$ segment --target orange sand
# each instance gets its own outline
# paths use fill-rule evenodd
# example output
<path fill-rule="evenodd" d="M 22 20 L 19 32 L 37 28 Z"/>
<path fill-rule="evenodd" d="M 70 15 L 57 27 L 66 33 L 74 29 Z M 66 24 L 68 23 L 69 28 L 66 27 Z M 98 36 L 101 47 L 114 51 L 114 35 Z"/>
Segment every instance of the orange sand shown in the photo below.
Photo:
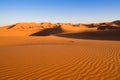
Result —
<path fill-rule="evenodd" d="M 77 33 L 66 33 L 58 34 L 47 36 L 29 36 L 27 35 L 38 31 L 32 30 L 29 34 L 29 30 L 21 31 L 13 30 L 9 31 L 5 29 L 0 31 L 0 80 L 120 80 L 120 43 L 119 38 L 115 38 L 113 34 L 112 37 L 108 37 L 108 39 L 104 38 L 109 34 L 102 35 L 107 32 L 101 32 L 89 33 L 91 35 L 88 35 L 88 33 L 78 33 L 78 31 L 75 32 Z M 108 32 L 111 33 L 108 35 L 112 34 L 112 32 Z M 92 35 L 96 33 L 98 34 L 94 35 Z M 17 33 L 17 35 L 13 34 Z M 25 35 L 23 34 L 26 33 Z"/>

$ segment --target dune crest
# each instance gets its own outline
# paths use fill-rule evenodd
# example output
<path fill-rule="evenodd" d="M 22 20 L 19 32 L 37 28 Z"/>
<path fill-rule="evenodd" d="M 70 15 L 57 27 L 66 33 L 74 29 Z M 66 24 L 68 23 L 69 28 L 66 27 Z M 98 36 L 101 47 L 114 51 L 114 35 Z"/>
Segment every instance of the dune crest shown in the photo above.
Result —
<path fill-rule="evenodd" d="M 0 34 L 1 32 L 0 36 L 8 35 L 15 36 L 13 35 L 17 36 L 21 36 L 19 35 L 24 36 L 28 36 L 39 32 L 43 34 L 45 34 L 45 32 L 45 31 L 49 30 L 46 33 L 52 34 L 57 32 L 59 32 L 55 30 L 59 30 L 55 28 L 58 28 L 58 26 L 60 30 L 61 28 L 61 31 L 68 33 L 75 33 L 79 32 L 77 33 L 81 32 L 90 31 L 105 30 L 113 30 L 120 31 L 120 22 L 118 19 L 117 21 L 109 22 L 100 23 L 84 24 L 79 24 L 63 23 L 58 23 L 54 24 L 49 22 L 41 23 L 33 23 L 35 22 L 27 23 L 17 23 L 13 25 L 7 26 L 0 28 Z M 54 31 L 49 31 L 50 30 L 52 29 Z"/>

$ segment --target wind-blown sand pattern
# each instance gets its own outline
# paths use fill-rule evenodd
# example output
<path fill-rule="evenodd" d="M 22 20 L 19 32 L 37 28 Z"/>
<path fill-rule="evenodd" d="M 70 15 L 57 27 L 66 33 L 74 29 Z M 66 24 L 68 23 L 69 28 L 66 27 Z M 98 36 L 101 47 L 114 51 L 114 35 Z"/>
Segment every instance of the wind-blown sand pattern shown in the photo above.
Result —
<path fill-rule="evenodd" d="M 41 30 L 37 30 L 37 34 L 35 37 L 36 32 L 32 31 L 32 36 L 21 35 L 19 36 L 13 35 L 13 33 L 8 36 L 3 34 L 1 34 L 0 39 L 0 80 L 120 80 L 120 43 L 119 38 L 115 38 L 119 36 L 119 35 L 114 36 L 116 33 L 111 36 L 112 37 L 108 36 L 108 39 L 104 38 L 109 34 L 104 35 L 98 32 L 98 34 L 94 35 L 93 36 L 91 32 L 89 36 L 88 33 L 83 34 L 87 28 L 82 31 L 77 29 L 77 32 L 76 30 L 72 30 L 71 32 L 70 28 L 67 33 L 61 27 L 61 32 L 57 31 L 51 35 L 47 36 L 37 36 L 41 34 Z M 93 32 L 95 28 L 89 30 Z M 47 27 L 47 31 L 50 31 Z M 52 27 L 52 31 L 53 29 L 55 27 Z M 50 23 L 46 23 L 49 24 L 50 26 Z M 51 29 L 50 32 L 48 33 L 51 33 Z"/>

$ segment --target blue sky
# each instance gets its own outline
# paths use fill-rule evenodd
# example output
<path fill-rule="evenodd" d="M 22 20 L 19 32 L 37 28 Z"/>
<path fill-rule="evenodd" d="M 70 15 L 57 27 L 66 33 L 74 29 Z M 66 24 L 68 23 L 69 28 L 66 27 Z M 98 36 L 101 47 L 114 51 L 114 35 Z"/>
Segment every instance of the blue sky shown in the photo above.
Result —
<path fill-rule="evenodd" d="M 0 0 L 0 25 L 4 25 L 13 24 L 19 22 L 51 22 L 55 23 L 59 22 L 72 23 L 87 23 L 98 22 L 111 21 L 120 19 L 120 0 Z"/>

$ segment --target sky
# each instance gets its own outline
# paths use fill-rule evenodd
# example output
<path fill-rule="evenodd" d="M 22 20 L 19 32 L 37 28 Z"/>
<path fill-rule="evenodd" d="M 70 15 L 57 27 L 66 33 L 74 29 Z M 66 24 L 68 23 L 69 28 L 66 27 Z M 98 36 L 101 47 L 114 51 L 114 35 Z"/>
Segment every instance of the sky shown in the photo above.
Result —
<path fill-rule="evenodd" d="M 0 26 L 3 25 L 7 25 L 14 24 L 20 22 L 38 22 L 38 23 L 42 22 L 63 23 L 93 23 L 102 22 L 118 20 L 120 19 L 120 0 L 0 0 Z"/>

